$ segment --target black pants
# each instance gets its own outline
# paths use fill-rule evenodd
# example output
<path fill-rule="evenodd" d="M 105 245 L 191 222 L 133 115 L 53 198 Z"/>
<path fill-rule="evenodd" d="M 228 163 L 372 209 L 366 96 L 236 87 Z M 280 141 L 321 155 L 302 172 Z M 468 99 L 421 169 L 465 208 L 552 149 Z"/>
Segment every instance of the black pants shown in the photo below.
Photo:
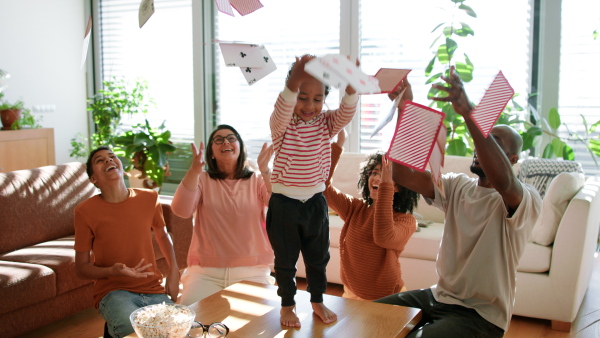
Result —
<path fill-rule="evenodd" d="M 295 304 L 294 298 L 297 289 L 295 281 L 297 260 L 301 251 L 306 268 L 307 290 L 311 295 L 311 302 L 322 303 L 327 284 L 326 273 L 326 266 L 329 260 L 329 224 L 326 199 L 322 193 L 317 193 L 305 202 L 274 193 L 270 199 L 266 222 L 267 232 L 275 257 L 274 265 L 275 271 L 275 276 L 278 286 L 278 294 L 282 299 L 282 306 L 291 306 Z"/>
<path fill-rule="evenodd" d="M 477 313 L 474 309 L 468 308 L 458 305 L 445 304 L 436 301 L 432 293 L 431 289 L 421 289 L 397 293 L 374 301 L 373 302 L 405 306 L 422 309 L 422 319 L 406 337 L 432 338 L 443 337 L 453 338 L 474 337 L 486 337 L 501 338 L 504 334 L 504 330 L 487 321 Z"/>

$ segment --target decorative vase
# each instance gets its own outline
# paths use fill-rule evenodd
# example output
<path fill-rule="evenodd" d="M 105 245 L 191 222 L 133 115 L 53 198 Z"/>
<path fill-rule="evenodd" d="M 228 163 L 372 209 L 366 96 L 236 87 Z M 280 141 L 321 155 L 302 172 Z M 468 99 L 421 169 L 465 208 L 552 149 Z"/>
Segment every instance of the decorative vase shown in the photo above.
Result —
<path fill-rule="evenodd" d="M 2 124 L 3 125 L 2 130 L 8 130 L 12 129 L 12 127 L 13 123 L 17 121 L 20 117 L 21 115 L 21 109 L 6 109 L 8 110 L 4 110 L 0 111 L 0 115 Z"/>

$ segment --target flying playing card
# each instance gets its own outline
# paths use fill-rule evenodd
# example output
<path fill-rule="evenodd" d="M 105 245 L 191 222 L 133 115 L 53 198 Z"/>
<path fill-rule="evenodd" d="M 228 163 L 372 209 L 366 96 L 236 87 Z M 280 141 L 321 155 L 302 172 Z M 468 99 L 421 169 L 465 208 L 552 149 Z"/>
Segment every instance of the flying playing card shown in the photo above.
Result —
<path fill-rule="evenodd" d="M 480 102 L 471 113 L 472 118 L 485 137 L 487 137 L 508 102 L 514 96 L 514 91 L 500 70 Z"/>
<path fill-rule="evenodd" d="M 83 42 L 82 55 L 81 63 L 81 67 L 82 69 L 84 65 L 86 60 L 87 54 L 89 47 L 90 36 L 92 25 L 92 18 L 90 15 L 89 17 Z"/>
<path fill-rule="evenodd" d="M 238 13 L 243 16 L 251 13 L 263 7 L 263 6 L 259 0 L 215 0 L 216 5 L 218 10 L 223 13 L 232 16 L 234 16 L 233 8 L 235 8 Z"/>
<path fill-rule="evenodd" d="M 263 52 L 264 46 L 260 46 L 256 44 L 220 42 L 219 44 L 226 66 L 231 67 L 263 67 L 265 63 L 263 59 Z"/>
<path fill-rule="evenodd" d="M 148 20 L 153 14 L 155 10 L 154 7 L 154 0 L 142 0 L 140 4 L 138 16 L 139 22 L 139 27 L 142 28 L 142 27 Z"/>
<path fill-rule="evenodd" d="M 380 119 L 380 121 L 373 132 L 370 136 L 371 139 L 374 136 L 393 119 L 394 114 L 406 89 L 404 89 L 396 98 L 392 103 L 392 106 L 390 110 L 387 115 L 382 119 Z"/>
<path fill-rule="evenodd" d="M 429 159 L 438 139 L 438 134 L 446 114 L 413 102 L 406 102 L 400 116 L 396 131 L 387 153 L 389 158 L 396 162 L 420 171 L 424 171 Z"/>
<path fill-rule="evenodd" d="M 400 84 L 406 77 L 411 70 L 403 69 L 382 68 L 373 76 L 378 79 L 378 84 L 380 89 L 379 93 L 390 93 L 395 91 Z"/>
<path fill-rule="evenodd" d="M 245 78 L 249 85 L 253 84 L 265 77 L 269 74 L 275 71 L 277 68 L 274 62 L 270 56 L 267 50 L 264 46 L 260 46 L 261 58 L 262 64 L 259 65 L 259 67 L 240 67 L 241 70 Z"/>
<path fill-rule="evenodd" d="M 367 75 L 360 70 L 356 64 L 350 61 L 346 56 L 333 54 L 329 54 L 322 57 L 316 58 L 308 62 L 305 66 L 305 70 L 310 74 L 319 80 L 334 87 L 339 87 L 345 84 L 353 87 L 358 94 L 371 94 L 379 91 L 378 81 L 375 77 Z M 320 66 L 314 65 L 320 62 Z"/>

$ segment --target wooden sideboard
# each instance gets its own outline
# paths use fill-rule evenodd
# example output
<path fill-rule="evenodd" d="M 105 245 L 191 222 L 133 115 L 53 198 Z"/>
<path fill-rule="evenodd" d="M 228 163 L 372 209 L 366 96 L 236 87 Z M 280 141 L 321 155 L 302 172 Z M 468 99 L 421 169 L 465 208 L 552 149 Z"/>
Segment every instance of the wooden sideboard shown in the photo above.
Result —
<path fill-rule="evenodd" d="M 27 169 L 56 164 L 55 154 L 54 131 L 52 128 L 35 128 L 37 129 L 3 130 L 0 131 L 0 172 L 7 172 L 16 170 Z"/>

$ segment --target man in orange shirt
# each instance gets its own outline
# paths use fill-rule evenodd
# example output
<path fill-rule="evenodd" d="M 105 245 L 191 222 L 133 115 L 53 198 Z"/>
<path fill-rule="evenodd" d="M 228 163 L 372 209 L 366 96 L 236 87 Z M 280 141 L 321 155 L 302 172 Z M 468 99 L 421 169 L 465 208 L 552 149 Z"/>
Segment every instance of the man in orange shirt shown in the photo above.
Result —
<path fill-rule="evenodd" d="M 124 183 L 122 163 L 110 148 L 102 146 L 91 152 L 87 162 L 87 172 L 91 182 L 100 189 L 100 193 L 80 203 L 75 209 L 75 266 L 78 277 L 86 279 L 94 279 L 94 298 L 96 307 L 107 322 L 105 329 L 111 337 L 123 337 L 134 332 L 128 316 L 135 310 L 150 304 L 171 303 L 177 300 L 179 289 L 179 272 L 171 239 L 167 232 L 157 191 L 142 189 L 128 189 Z M 157 268 L 152 241 L 152 232 L 169 266 L 169 272 L 166 278 L 166 289 L 161 285 L 162 276 Z"/>

